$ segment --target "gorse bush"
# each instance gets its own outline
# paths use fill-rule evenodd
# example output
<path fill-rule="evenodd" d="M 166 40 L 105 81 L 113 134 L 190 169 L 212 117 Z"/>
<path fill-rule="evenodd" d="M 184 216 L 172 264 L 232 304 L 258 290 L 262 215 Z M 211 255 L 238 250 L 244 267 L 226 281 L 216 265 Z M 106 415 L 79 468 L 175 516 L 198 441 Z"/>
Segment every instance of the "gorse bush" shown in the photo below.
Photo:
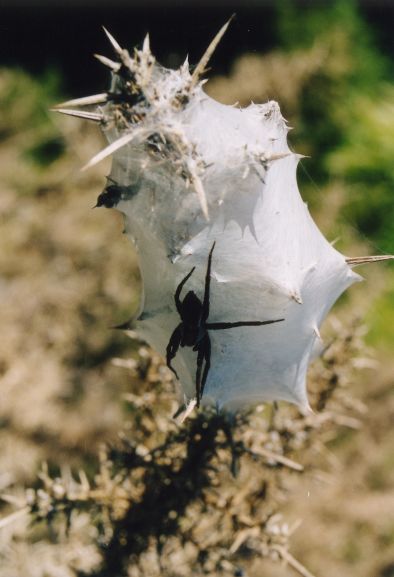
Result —
<path fill-rule="evenodd" d="M 0 577 L 122 577 L 261 574 L 269 560 L 284 561 L 299 575 L 311 577 L 299 552 L 292 549 L 299 518 L 282 513 L 297 486 L 304 492 L 328 482 L 342 488 L 353 510 L 349 514 L 337 495 L 317 517 L 326 531 L 318 536 L 322 551 L 309 539 L 323 560 L 335 550 L 340 575 L 389 575 L 390 559 L 384 544 L 392 542 L 392 526 L 383 522 L 386 511 L 370 507 L 368 499 L 352 502 L 347 491 L 370 485 L 374 505 L 379 486 L 386 507 L 385 485 L 390 477 L 388 455 L 389 389 L 378 372 L 363 391 L 359 368 L 376 367 L 363 343 L 364 328 L 348 319 L 360 314 L 350 298 L 341 308 L 347 319 L 342 325 L 335 317 L 325 337 L 327 345 L 309 371 L 308 386 L 313 414 L 304 415 L 290 405 L 261 405 L 234 415 L 206 409 L 179 424 L 173 417 L 179 405 L 179 392 L 167 367 L 152 351 L 109 328 L 137 307 L 138 275 L 128 247 L 116 239 L 122 224 L 97 210 L 91 212 L 104 175 L 75 175 L 83 162 L 97 150 L 97 134 L 70 121 L 52 121 L 46 111 L 53 83 L 36 82 L 22 73 L 4 71 L 0 78 L 4 187 L 0 202 L 5 246 L 0 262 L 2 301 L 2 334 L 0 433 L 0 488 L 2 495 Z M 311 203 L 323 218 L 336 182 L 338 207 L 329 216 L 343 216 L 377 241 L 382 250 L 392 251 L 392 87 L 387 78 L 387 64 L 375 48 L 352 2 L 337 2 L 332 6 L 300 13 L 289 6 L 282 13 L 283 48 L 266 56 L 246 56 L 237 62 L 230 79 L 213 79 L 210 90 L 233 102 L 275 98 L 282 102 L 296 131 L 296 149 L 314 156 L 306 165 L 321 190 Z M 371 533 L 369 544 L 378 554 L 367 562 L 354 545 L 353 525 L 359 527 L 359 544 Z M 386 298 L 383 311 L 372 318 L 382 335 L 392 312 L 392 300 Z M 370 439 L 358 431 L 365 421 L 370 424 Z M 341 455 L 352 466 L 345 472 L 338 469 Z M 323 562 L 315 560 L 310 567 L 318 574 Z M 336 468 L 334 484 L 326 474 Z"/>
<path fill-rule="evenodd" d="M 181 427 L 169 417 L 177 405 L 172 376 L 159 358 L 144 348 L 135 362 L 115 361 L 134 373 L 133 392 L 125 396 L 130 413 L 118 442 L 102 449 L 97 474 L 89 480 L 84 472 L 66 472 L 54 478 L 45 468 L 41 473 L 38 489 L 27 491 L 26 502 L 35 521 L 46 520 L 55 535 L 73 533 L 87 513 L 90 517 L 92 541 L 80 553 L 85 569 L 79 569 L 80 559 L 75 560 L 74 574 L 94 577 L 162 575 L 170 576 L 205 575 L 243 575 L 253 559 L 266 557 L 287 562 L 298 574 L 311 575 L 289 552 L 289 540 L 298 523 L 291 527 L 280 513 L 280 504 L 286 497 L 286 487 L 293 477 L 303 475 L 307 484 L 316 470 L 316 446 L 327 432 L 334 435 L 344 428 L 356 429 L 360 426 L 358 404 L 353 398 L 347 384 L 353 379 L 350 359 L 363 361 L 362 330 L 355 325 L 348 330 L 342 328 L 315 367 L 311 390 L 315 414 L 304 416 L 290 406 L 260 407 L 234 415 L 207 410 L 190 417 Z"/>

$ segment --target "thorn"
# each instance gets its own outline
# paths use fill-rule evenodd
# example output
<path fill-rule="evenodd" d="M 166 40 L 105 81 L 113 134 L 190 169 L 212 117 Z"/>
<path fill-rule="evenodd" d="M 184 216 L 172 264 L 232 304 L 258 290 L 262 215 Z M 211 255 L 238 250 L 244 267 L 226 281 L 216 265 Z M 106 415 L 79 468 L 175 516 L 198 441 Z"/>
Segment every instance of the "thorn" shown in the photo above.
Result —
<path fill-rule="evenodd" d="M 271 545 L 271 549 L 275 551 L 279 554 L 280 558 L 296 571 L 297 573 L 303 577 L 314 577 L 314 575 L 307 570 L 302 564 L 287 551 L 283 545 Z"/>
<path fill-rule="evenodd" d="M 298 405 L 299 410 L 303 416 L 307 417 L 308 416 L 314 415 L 316 414 L 315 412 L 310 405 L 308 400 L 307 399 L 300 405 Z"/>
<path fill-rule="evenodd" d="M 184 410 L 180 411 L 182 412 L 177 411 L 174 416 L 175 419 L 178 425 L 183 424 L 184 422 L 190 415 L 196 406 L 197 404 L 197 399 L 193 397 L 188 403 Z"/>
<path fill-rule="evenodd" d="M 121 47 L 115 39 L 103 25 L 102 27 L 106 35 L 115 51 L 116 52 L 121 55 L 123 51 Z"/>
<path fill-rule="evenodd" d="M 253 451 L 258 455 L 265 457 L 270 460 L 275 461 L 280 464 L 289 468 L 300 472 L 304 471 L 304 466 L 301 464 L 293 460 L 278 453 L 269 450 L 263 447 L 262 447 L 257 450 L 253 449 Z"/>
<path fill-rule="evenodd" d="M 82 469 L 81 468 L 78 472 L 79 479 L 82 486 L 85 491 L 89 491 L 91 487 L 87 476 L 84 470 Z"/>
<path fill-rule="evenodd" d="M 3 493 L 0 498 L 2 502 L 3 501 L 9 504 L 16 506 L 20 508 L 21 507 L 25 504 L 25 500 L 23 498 L 17 497 L 14 495 L 5 494 Z"/>
<path fill-rule="evenodd" d="M 205 191 L 201 181 L 199 177 L 193 174 L 191 174 L 191 182 L 193 185 L 197 194 L 198 198 L 199 199 L 202 211 L 207 221 L 209 221 L 209 217 L 208 206 Z"/>
<path fill-rule="evenodd" d="M 147 33 L 144 39 L 143 44 L 142 50 L 144 54 L 149 54 L 151 53 L 150 48 L 150 40 L 149 33 Z"/>
<path fill-rule="evenodd" d="M 181 72 L 189 72 L 189 56 L 187 55 L 184 62 L 181 66 Z"/>
<path fill-rule="evenodd" d="M 70 100 L 57 105 L 55 108 L 58 107 L 80 106 L 84 106 L 98 104 L 102 104 L 108 101 L 108 97 L 107 93 L 98 94 Z"/>
<path fill-rule="evenodd" d="M 247 178 L 249 174 L 250 170 L 250 166 L 247 164 L 245 167 L 244 171 L 241 177 L 243 180 Z"/>
<path fill-rule="evenodd" d="M 205 68 L 209 61 L 216 48 L 226 31 L 229 25 L 236 15 L 234 13 L 230 18 L 222 27 L 213 39 L 205 52 L 199 62 L 193 73 L 189 87 L 189 89 L 193 88 L 197 83 L 200 76 L 205 72 Z"/>
<path fill-rule="evenodd" d="M 394 255 L 377 255 L 373 256 L 367 256 L 350 258 L 346 258 L 346 261 L 349 266 L 356 266 L 362 264 L 373 262 L 383 261 L 388 260 L 392 260 L 394 259 Z"/>
<path fill-rule="evenodd" d="M 269 162 L 277 160 L 282 159 L 291 155 L 292 153 L 290 152 L 286 152 L 288 153 L 281 153 L 273 154 L 269 156 L 264 160 L 267 162 Z"/>
<path fill-rule="evenodd" d="M 299 293 L 294 291 L 290 294 L 290 298 L 292 299 L 299 304 L 303 305 L 303 301 L 300 294 Z"/>
<path fill-rule="evenodd" d="M 109 145 L 93 157 L 86 165 L 82 167 L 81 171 L 84 171 L 99 163 L 101 161 L 112 154 L 116 151 L 124 146 L 130 142 L 135 136 L 135 132 L 131 133 L 128 133 L 115 141 Z"/>
<path fill-rule="evenodd" d="M 313 331 L 318 339 L 321 341 L 322 341 L 322 338 L 318 327 L 317 326 L 316 324 L 313 328 Z"/>
<path fill-rule="evenodd" d="M 27 516 L 30 511 L 30 506 L 26 506 L 14 512 L 5 517 L 0 518 L 0 529 L 4 528 L 5 527 L 21 517 Z"/>
<path fill-rule="evenodd" d="M 94 54 L 94 57 L 97 59 L 103 64 L 108 67 L 115 72 L 118 72 L 121 66 L 120 64 L 104 56 L 98 54 Z"/>
<path fill-rule="evenodd" d="M 105 116 L 102 114 L 77 110 L 57 108 L 50 109 L 51 112 L 55 112 L 63 114 L 97 122 L 102 122 L 105 120 Z"/>

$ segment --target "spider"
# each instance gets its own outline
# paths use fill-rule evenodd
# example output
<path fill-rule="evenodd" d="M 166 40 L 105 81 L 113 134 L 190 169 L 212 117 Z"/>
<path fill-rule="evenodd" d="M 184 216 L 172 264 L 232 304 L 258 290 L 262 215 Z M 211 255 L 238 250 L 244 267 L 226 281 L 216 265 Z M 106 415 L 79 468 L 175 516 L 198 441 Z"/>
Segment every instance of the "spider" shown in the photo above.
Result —
<path fill-rule="evenodd" d="M 93 208 L 104 206 L 107 208 L 113 208 L 118 204 L 121 199 L 122 191 L 122 187 L 116 184 L 111 184 L 105 188 L 103 192 L 98 196 L 96 205 Z"/>
<path fill-rule="evenodd" d="M 260 321 L 218 322 L 212 323 L 208 322 L 210 302 L 210 282 L 212 255 L 215 245 L 214 241 L 209 254 L 205 282 L 203 303 L 193 291 L 189 291 L 182 302 L 180 297 L 183 287 L 194 272 L 195 267 L 187 274 L 177 287 L 174 297 L 176 308 L 181 318 L 180 324 L 176 327 L 171 336 L 166 351 L 166 364 L 179 380 L 178 375 L 171 363 L 180 347 L 192 347 L 192 350 L 197 352 L 196 389 L 197 408 L 200 404 L 211 363 L 211 344 L 208 330 L 222 330 L 245 326 L 259 326 L 284 321 L 283 319 Z"/>
<path fill-rule="evenodd" d="M 104 191 L 98 196 L 96 205 L 91 208 L 95 208 L 104 206 L 107 208 L 113 208 L 123 199 L 131 198 L 135 193 L 133 189 L 132 185 L 126 186 L 119 185 L 111 178 L 107 175 L 106 179 L 112 183 L 105 187 Z"/>

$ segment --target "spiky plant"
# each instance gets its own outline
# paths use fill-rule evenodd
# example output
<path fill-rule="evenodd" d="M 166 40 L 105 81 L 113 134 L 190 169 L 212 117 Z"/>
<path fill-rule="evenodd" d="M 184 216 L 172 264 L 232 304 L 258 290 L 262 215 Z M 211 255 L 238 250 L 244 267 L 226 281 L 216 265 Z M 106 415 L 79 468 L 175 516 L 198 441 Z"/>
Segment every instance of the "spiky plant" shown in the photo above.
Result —
<path fill-rule="evenodd" d="M 154 61 L 147 42 L 131 56 L 110 36 L 117 61 L 99 57 L 113 72 L 110 92 L 66 103 L 60 111 L 100 123 L 111 143 L 89 166 L 113 152 L 114 162 L 108 185 L 98 199 L 97 206 L 116 207 L 125 214 L 126 229 L 137 245 L 144 281 L 144 294 L 138 319 L 130 324 L 163 354 L 179 320 L 173 297 L 180 280 L 196 265 L 190 287 L 202 295 L 209 252 L 216 241 L 212 264 L 210 323 L 285 317 L 285 321 L 271 327 L 234 327 L 234 331 L 212 334 L 212 363 L 203 400 L 213 399 L 220 407 L 265 400 L 286 399 L 308 409 L 304 380 L 308 361 L 319 348 L 319 326 L 335 298 L 356 278 L 351 267 L 392 256 L 345 258 L 328 244 L 316 228 L 298 194 L 294 173 L 298 159 L 286 146 L 286 127 L 275 102 L 242 110 L 217 104 L 202 93 L 200 77 L 214 48 L 225 29 L 220 31 L 192 75 L 185 64 L 180 71 L 165 71 Z M 44 466 L 39 485 L 18 500 L 22 509 L 1 521 L 3 528 L 22 516 L 47 521 L 54 549 L 60 541 L 67 553 L 65 574 L 98 576 L 129 575 L 242 575 L 256 556 L 285 560 L 303 577 L 312 575 L 289 553 L 288 538 L 293 529 L 278 517 L 291 478 L 314 471 L 317 448 L 326 429 L 359 426 L 354 403 L 344 389 L 359 342 L 357 328 L 343 334 L 337 324 L 335 344 L 324 349 L 310 387 L 310 399 L 316 414 L 300 414 L 295 407 L 259 405 L 239 413 L 209 410 L 193 413 L 181 428 L 169 417 L 176 409 L 172 377 L 159 358 L 141 348 L 138 361 L 126 363 L 138 377 L 127 399 L 131 415 L 119 442 L 102 450 L 96 476 L 62 470 L 57 476 Z M 195 394 L 196 361 L 188 348 L 180 349 L 174 362 L 189 399 Z M 80 110 L 67 109 L 66 105 L 84 107 Z M 2 496 L 14 503 L 16 497 Z"/>
<path fill-rule="evenodd" d="M 111 71 L 112 79 L 109 92 L 70 101 L 59 106 L 58 111 L 96 122 L 100 125 L 110 144 L 89 161 L 85 170 L 112 154 L 113 162 L 106 189 L 98 198 L 97 206 L 115 207 L 124 214 L 126 232 L 137 250 L 143 281 L 143 292 L 139 310 L 128 326 L 164 356 L 182 384 L 188 413 L 199 402 L 230 408 L 261 401 L 287 400 L 309 411 L 306 382 L 308 364 L 321 348 L 320 326 L 329 310 L 341 293 L 361 277 L 351 270 L 359 264 L 394 258 L 390 256 L 345 257 L 332 247 L 318 230 L 298 192 L 296 171 L 300 156 L 290 151 L 286 140 L 288 129 L 276 102 L 250 106 L 245 109 L 219 104 L 204 93 L 201 78 L 210 57 L 228 27 L 228 21 L 215 37 L 191 75 L 187 60 L 179 70 L 168 70 L 159 65 L 152 54 L 147 36 L 141 50 L 135 49 L 131 55 L 107 32 L 116 60 L 97 56 Z M 182 288 L 187 297 L 181 301 Z"/>
<path fill-rule="evenodd" d="M 299 576 L 314 577 L 290 552 L 291 536 L 301 522 L 298 518 L 289 523 L 280 511 L 293 483 L 301 476 L 308 487 L 319 479 L 319 469 L 330 470 L 323 449 L 323 438 L 334 438 L 345 429 L 359 429 L 363 407 L 352 395 L 347 385 L 353 379 L 348 359 L 361 359 L 364 347 L 362 340 L 363 328 L 355 324 L 348 329 L 336 322 L 336 338 L 320 359 L 311 383 L 312 401 L 317 413 L 303 415 L 293 406 L 286 404 L 276 407 L 260 405 L 251 410 L 233 414 L 208 410 L 192 414 L 180 428 L 169 416 L 176 403 L 172 374 L 164 369 L 162 359 L 141 346 L 138 359 L 132 362 L 115 359 L 116 364 L 132 372 L 135 381 L 132 392 L 126 395 L 131 417 L 119 435 L 119 441 L 101 450 L 96 475 L 92 478 L 82 470 L 71 472 L 67 467 L 55 476 L 44 463 L 37 488 L 27 490 L 24 500 L 19 497 L 20 510 L 3 520 L 3 525 L 14 523 L 17 517 L 28 515 L 36 527 L 42 520 L 48 524 L 53 558 L 69 551 L 62 564 L 68 574 L 79 577 L 147 577 L 187 577 L 191 575 L 246 576 L 253 563 L 269 560 L 286 562 Z"/>

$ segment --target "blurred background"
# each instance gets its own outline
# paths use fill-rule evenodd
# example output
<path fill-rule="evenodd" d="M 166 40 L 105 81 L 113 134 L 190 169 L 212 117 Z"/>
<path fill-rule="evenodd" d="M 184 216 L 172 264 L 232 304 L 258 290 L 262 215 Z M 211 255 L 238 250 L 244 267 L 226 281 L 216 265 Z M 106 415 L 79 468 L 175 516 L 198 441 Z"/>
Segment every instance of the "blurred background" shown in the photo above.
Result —
<path fill-rule="evenodd" d="M 127 412 L 122 396 L 130 389 L 130 375 L 112 359 L 132 357 L 139 345 L 111 327 L 126 320 L 137 307 L 140 287 L 135 254 L 122 235 L 122 221 L 116 211 L 90 210 L 104 187 L 110 164 L 104 163 L 88 173 L 79 173 L 80 167 L 104 145 L 98 127 L 47 112 L 53 105 L 66 99 L 103 92 L 109 84 L 107 70 L 91 56 L 95 53 L 110 55 L 111 50 L 100 26 L 105 25 L 122 45 L 132 49 L 149 31 L 153 53 L 164 66 L 179 67 L 188 53 L 191 64 L 196 64 L 213 36 L 234 11 L 237 15 L 211 60 L 206 91 L 222 103 L 246 105 L 275 98 L 293 129 L 289 136 L 291 148 L 309 157 L 302 161 L 298 174 L 300 191 L 324 235 L 348 256 L 394 253 L 394 134 L 393 29 L 394 3 L 387 1 L 251 1 L 173 2 L 103 0 L 57 1 L 0 0 L 0 217 L 1 221 L 0 284 L 1 337 L 0 364 L 0 492 L 19 496 L 27 486 L 34 486 L 42 460 L 55 470 L 65 464 L 94 471 L 99 444 L 115 438 Z M 341 435 L 329 449 L 327 459 L 334 474 L 311 492 L 300 482 L 285 509 L 291 518 L 304 518 L 303 526 L 294 534 L 294 554 L 318 576 L 394 577 L 394 568 L 394 511 L 393 396 L 394 366 L 394 265 L 372 264 L 358 270 L 367 281 L 351 289 L 335 307 L 344 326 L 361 317 L 366 325 L 366 343 L 375 359 L 350 386 L 366 408 L 362 430 Z M 67 554 L 45 544 L 22 524 L 0 530 L 0 577 L 75 575 L 67 566 Z M 289 574 L 282 568 L 269 566 L 270 576 Z"/>

